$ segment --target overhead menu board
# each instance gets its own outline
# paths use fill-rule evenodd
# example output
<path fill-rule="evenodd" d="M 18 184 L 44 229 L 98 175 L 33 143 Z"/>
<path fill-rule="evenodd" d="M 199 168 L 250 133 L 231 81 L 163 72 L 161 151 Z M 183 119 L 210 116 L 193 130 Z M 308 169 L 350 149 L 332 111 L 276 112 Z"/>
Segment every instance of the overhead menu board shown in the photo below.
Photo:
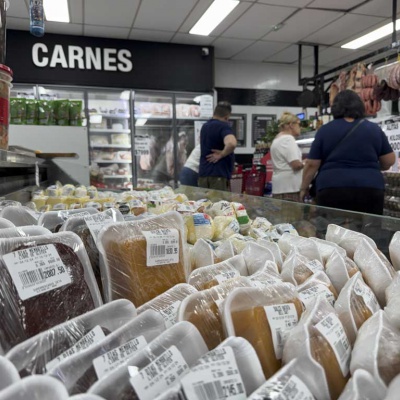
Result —
<path fill-rule="evenodd" d="M 268 125 L 274 120 L 276 119 L 276 115 L 268 114 L 252 114 L 252 146 L 254 147 L 257 142 L 261 140 L 261 138 L 265 136 L 266 134 Z"/>

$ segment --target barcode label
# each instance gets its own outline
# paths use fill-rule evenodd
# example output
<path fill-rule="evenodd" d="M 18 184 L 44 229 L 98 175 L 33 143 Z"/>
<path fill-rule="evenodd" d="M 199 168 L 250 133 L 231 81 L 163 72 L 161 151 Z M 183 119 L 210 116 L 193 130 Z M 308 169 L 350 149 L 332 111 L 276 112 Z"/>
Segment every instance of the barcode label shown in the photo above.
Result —
<path fill-rule="evenodd" d="M 161 314 L 164 319 L 166 327 L 168 328 L 172 326 L 176 323 L 176 319 L 181 302 L 179 300 L 160 310 L 159 313 Z"/>
<path fill-rule="evenodd" d="M 130 382 L 140 400 L 152 400 L 164 391 L 177 384 L 181 379 L 185 375 L 189 372 L 189 367 L 186 362 L 181 353 L 176 346 L 172 346 L 148 365 L 142 369 L 134 376 L 130 378 Z"/>
<path fill-rule="evenodd" d="M 324 268 L 322 264 L 317 260 L 313 260 L 306 263 L 306 266 L 313 274 L 319 271 L 324 271 Z"/>
<path fill-rule="evenodd" d="M 237 277 L 241 276 L 240 275 L 239 271 L 235 270 L 230 271 L 224 272 L 215 276 L 215 278 L 219 284 L 233 278 Z"/>
<path fill-rule="evenodd" d="M 98 343 L 106 337 L 103 331 L 100 326 L 97 326 L 94 328 L 84 336 L 73 346 L 67 350 L 57 357 L 46 364 L 46 370 L 49 371 L 54 368 L 58 366 L 61 362 L 73 355 L 79 353 L 79 352 L 88 348 Z"/>
<path fill-rule="evenodd" d="M 363 298 L 365 304 L 370 310 L 373 313 L 377 312 L 380 308 L 375 295 L 372 291 L 367 285 L 362 283 L 363 282 L 359 280 L 361 279 L 357 279 L 354 285 L 354 291 L 355 293 Z"/>
<path fill-rule="evenodd" d="M 297 325 L 298 321 L 298 316 L 295 305 L 292 303 L 284 304 L 264 307 L 271 331 L 276 358 L 280 360 L 282 357 L 284 342 L 288 333 L 293 327 Z"/>
<path fill-rule="evenodd" d="M 129 358 L 134 354 L 145 347 L 148 344 L 144 336 L 140 336 L 98 357 L 93 360 L 93 365 L 98 379 L 100 379 L 109 373 L 113 371 L 119 366 L 121 365 Z"/>
<path fill-rule="evenodd" d="M 335 301 L 335 298 L 333 294 L 329 289 L 328 287 L 322 284 L 316 284 L 316 285 L 306 289 L 299 291 L 299 296 L 306 308 L 311 304 L 316 297 L 320 296 L 324 296 L 329 303 L 333 306 Z"/>
<path fill-rule="evenodd" d="M 345 332 L 342 324 L 338 317 L 335 314 L 331 313 L 318 323 L 315 327 L 324 337 L 328 342 L 334 352 L 342 372 L 343 376 L 347 376 L 349 372 L 349 365 L 350 361 L 351 349 L 347 336 Z"/>
<path fill-rule="evenodd" d="M 62 261 L 54 245 L 48 244 L 24 249 L 9 253 L 3 256 L 4 262 L 9 272 L 21 300 L 25 300 L 47 292 L 59 288 L 72 282 L 71 277 L 66 267 Z"/>
<path fill-rule="evenodd" d="M 214 350 L 201 357 L 189 374 L 184 377 L 181 383 L 185 394 L 186 400 L 217 400 L 221 399 L 238 400 L 246 400 L 246 391 L 238 368 L 233 349 L 229 346 L 225 346 Z"/>
<path fill-rule="evenodd" d="M 97 241 L 97 238 L 98 234 L 103 227 L 111 224 L 114 222 L 112 217 L 110 215 L 103 213 L 97 213 L 99 214 L 95 214 L 84 217 L 86 223 L 88 227 L 95 242 Z"/>
<path fill-rule="evenodd" d="M 179 262 L 179 233 L 177 229 L 156 229 L 158 230 L 144 231 L 142 232 L 146 239 L 147 263 L 148 267 L 170 264 L 175 264 Z"/>

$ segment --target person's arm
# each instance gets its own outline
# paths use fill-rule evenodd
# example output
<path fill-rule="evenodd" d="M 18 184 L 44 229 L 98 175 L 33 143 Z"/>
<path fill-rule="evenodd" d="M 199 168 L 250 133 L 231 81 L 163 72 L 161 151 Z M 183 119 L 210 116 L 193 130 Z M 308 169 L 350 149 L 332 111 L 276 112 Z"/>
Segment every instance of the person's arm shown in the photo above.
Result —
<path fill-rule="evenodd" d="M 395 163 L 396 157 L 394 152 L 392 152 L 387 154 L 386 154 L 379 157 L 380 170 L 385 171 L 387 170 Z"/>
<path fill-rule="evenodd" d="M 302 183 L 300 189 L 300 197 L 301 201 L 303 201 L 305 196 L 308 192 L 311 182 L 315 176 L 321 164 L 321 160 L 307 159 L 305 162 L 304 170 L 303 172 Z"/>
<path fill-rule="evenodd" d="M 285 148 L 284 150 L 285 158 L 289 165 L 295 173 L 296 172 L 302 170 L 304 166 L 302 161 L 299 157 L 299 148 L 293 137 L 288 136 L 285 143 L 284 144 Z"/>
<path fill-rule="evenodd" d="M 221 150 L 212 149 L 212 153 L 206 156 L 206 158 L 208 162 L 216 163 L 223 158 L 234 152 L 235 149 L 237 145 L 237 141 L 234 135 L 233 134 L 229 134 L 224 137 L 224 148 L 225 149 Z"/>
<path fill-rule="evenodd" d="M 295 172 L 303 169 L 304 167 L 304 165 L 302 161 L 298 160 L 295 160 L 289 163 L 289 164 L 293 171 Z"/>

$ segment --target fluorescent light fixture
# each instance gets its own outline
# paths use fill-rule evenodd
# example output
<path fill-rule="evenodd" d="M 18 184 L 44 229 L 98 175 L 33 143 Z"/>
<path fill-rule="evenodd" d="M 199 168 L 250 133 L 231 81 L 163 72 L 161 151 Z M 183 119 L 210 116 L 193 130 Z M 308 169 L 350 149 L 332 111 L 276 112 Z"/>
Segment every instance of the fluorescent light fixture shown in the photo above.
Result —
<path fill-rule="evenodd" d="M 393 32 L 393 23 L 391 22 L 386 25 L 371 32 L 361 37 L 341 46 L 341 48 L 352 49 L 357 49 L 383 38 L 389 35 Z M 400 19 L 396 21 L 396 30 L 400 30 Z"/>
<path fill-rule="evenodd" d="M 135 125 L 136 126 L 144 126 L 146 124 L 147 120 L 148 119 L 142 118 L 140 118 L 136 120 Z"/>
<path fill-rule="evenodd" d="M 60 22 L 69 23 L 70 19 L 68 5 L 68 0 L 44 0 L 43 5 L 46 18 L 47 21 Z"/>
<path fill-rule="evenodd" d="M 227 17 L 240 2 L 241 1 L 235 0 L 214 0 L 214 1 L 203 15 L 190 31 L 189 33 L 191 34 L 207 36 Z"/>

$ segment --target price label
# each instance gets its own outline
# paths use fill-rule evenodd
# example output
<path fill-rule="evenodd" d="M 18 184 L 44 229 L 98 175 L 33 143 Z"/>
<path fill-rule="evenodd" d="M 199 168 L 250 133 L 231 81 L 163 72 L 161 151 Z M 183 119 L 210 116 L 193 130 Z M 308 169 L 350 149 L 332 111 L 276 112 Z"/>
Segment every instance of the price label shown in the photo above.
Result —
<path fill-rule="evenodd" d="M 313 274 L 319 271 L 324 271 L 323 265 L 317 260 L 313 260 L 306 263 L 306 266 Z"/>
<path fill-rule="evenodd" d="M 235 270 L 230 271 L 224 272 L 215 276 L 215 278 L 219 284 L 226 281 L 240 276 L 240 275 L 239 271 Z"/>
<path fill-rule="evenodd" d="M 166 327 L 168 328 L 172 326 L 176 323 L 176 319 L 181 302 L 182 301 L 176 301 L 170 305 L 160 310 L 159 312 L 162 316 L 164 319 Z"/>
<path fill-rule="evenodd" d="M 73 217 L 79 217 L 83 218 L 91 215 L 90 213 L 86 211 L 77 213 L 72 213 L 68 211 L 59 211 L 58 214 L 58 216 L 64 220 L 66 220 Z"/>
<path fill-rule="evenodd" d="M 361 282 L 358 278 L 354 285 L 354 291 L 355 293 L 363 298 L 365 304 L 370 310 L 373 313 L 377 312 L 380 308 L 375 295 L 369 287 Z"/>
<path fill-rule="evenodd" d="M 149 137 L 135 137 L 135 156 L 148 155 L 150 154 L 150 141 Z"/>
<path fill-rule="evenodd" d="M 147 267 L 166 265 L 167 264 L 175 264 L 179 262 L 179 233 L 177 229 L 156 229 L 158 230 L 143 231 L 143 235 L 145 236 L 147 245 L 146 247 L 147 257 Z"/>
<path fill-rule="evenodd" d="M 86 223 L 88 227 L 95 242 L 96 242 L 98 234 L 103 227 L 111 224 L 114 222 L 112 217 L 109 215 L 102 213 L 97 213 L 99 214 L 95 214 L 84 217 Z"/>
<path fill-rule="evenodd" d="M 351 352 L 351 347 L 344 329 L 342 324 L 338 317 L 335 314 L 331 313 L 318 323 L 315 327 L 323 336 L 328 342 L 334 352 L 341 369 L 342 373 L 344 377 L 348 375 L 349 371 L 350 358 Z"/>
<path fill-rule="evenodd" d="M 100 379 L 109 373 L 113 371 L 119 366 L 121 365 L 129 358 L 134 354 L 145 347 L 148 344 L 144 336 L 140 336 L 98 357 L 93 360 L 93 365 L 98 379 Z"/>
<path fill-rule="evenodd" d="M 305 289 L 300 292 L 299 291 L 299 296 L 303 303 L 304 303 L 305 307 L 308 307 L 316 297 L 320 296 L 324 296 L 329 303 L 333 306 L 335 301 L 335 298 L 333 294 L 329 289 L 328 287 L 322 284 L 316 284 L 316 285 L 309 288 Z"/>
<path fill-rule="evenodd" d="M 9 253 L 2 257 L 6 266 L 21 299 L 25 300 L 56 289 L 71 283 L 71 277 L 66 267 L 62 261 L 54 245 L 48 244 L 24 249 Z"/>
<path fill-rule="evenodd" d="M 190 370 L 188 365 L 180 352 L 176 346 L 172 346 L 148 365 L 140 370 L 137 374 L 130 378 L 130 382 L 140 400 L 154 400 L 157 396 L 178 383 L 184 375 L 186 375 Z"/>

